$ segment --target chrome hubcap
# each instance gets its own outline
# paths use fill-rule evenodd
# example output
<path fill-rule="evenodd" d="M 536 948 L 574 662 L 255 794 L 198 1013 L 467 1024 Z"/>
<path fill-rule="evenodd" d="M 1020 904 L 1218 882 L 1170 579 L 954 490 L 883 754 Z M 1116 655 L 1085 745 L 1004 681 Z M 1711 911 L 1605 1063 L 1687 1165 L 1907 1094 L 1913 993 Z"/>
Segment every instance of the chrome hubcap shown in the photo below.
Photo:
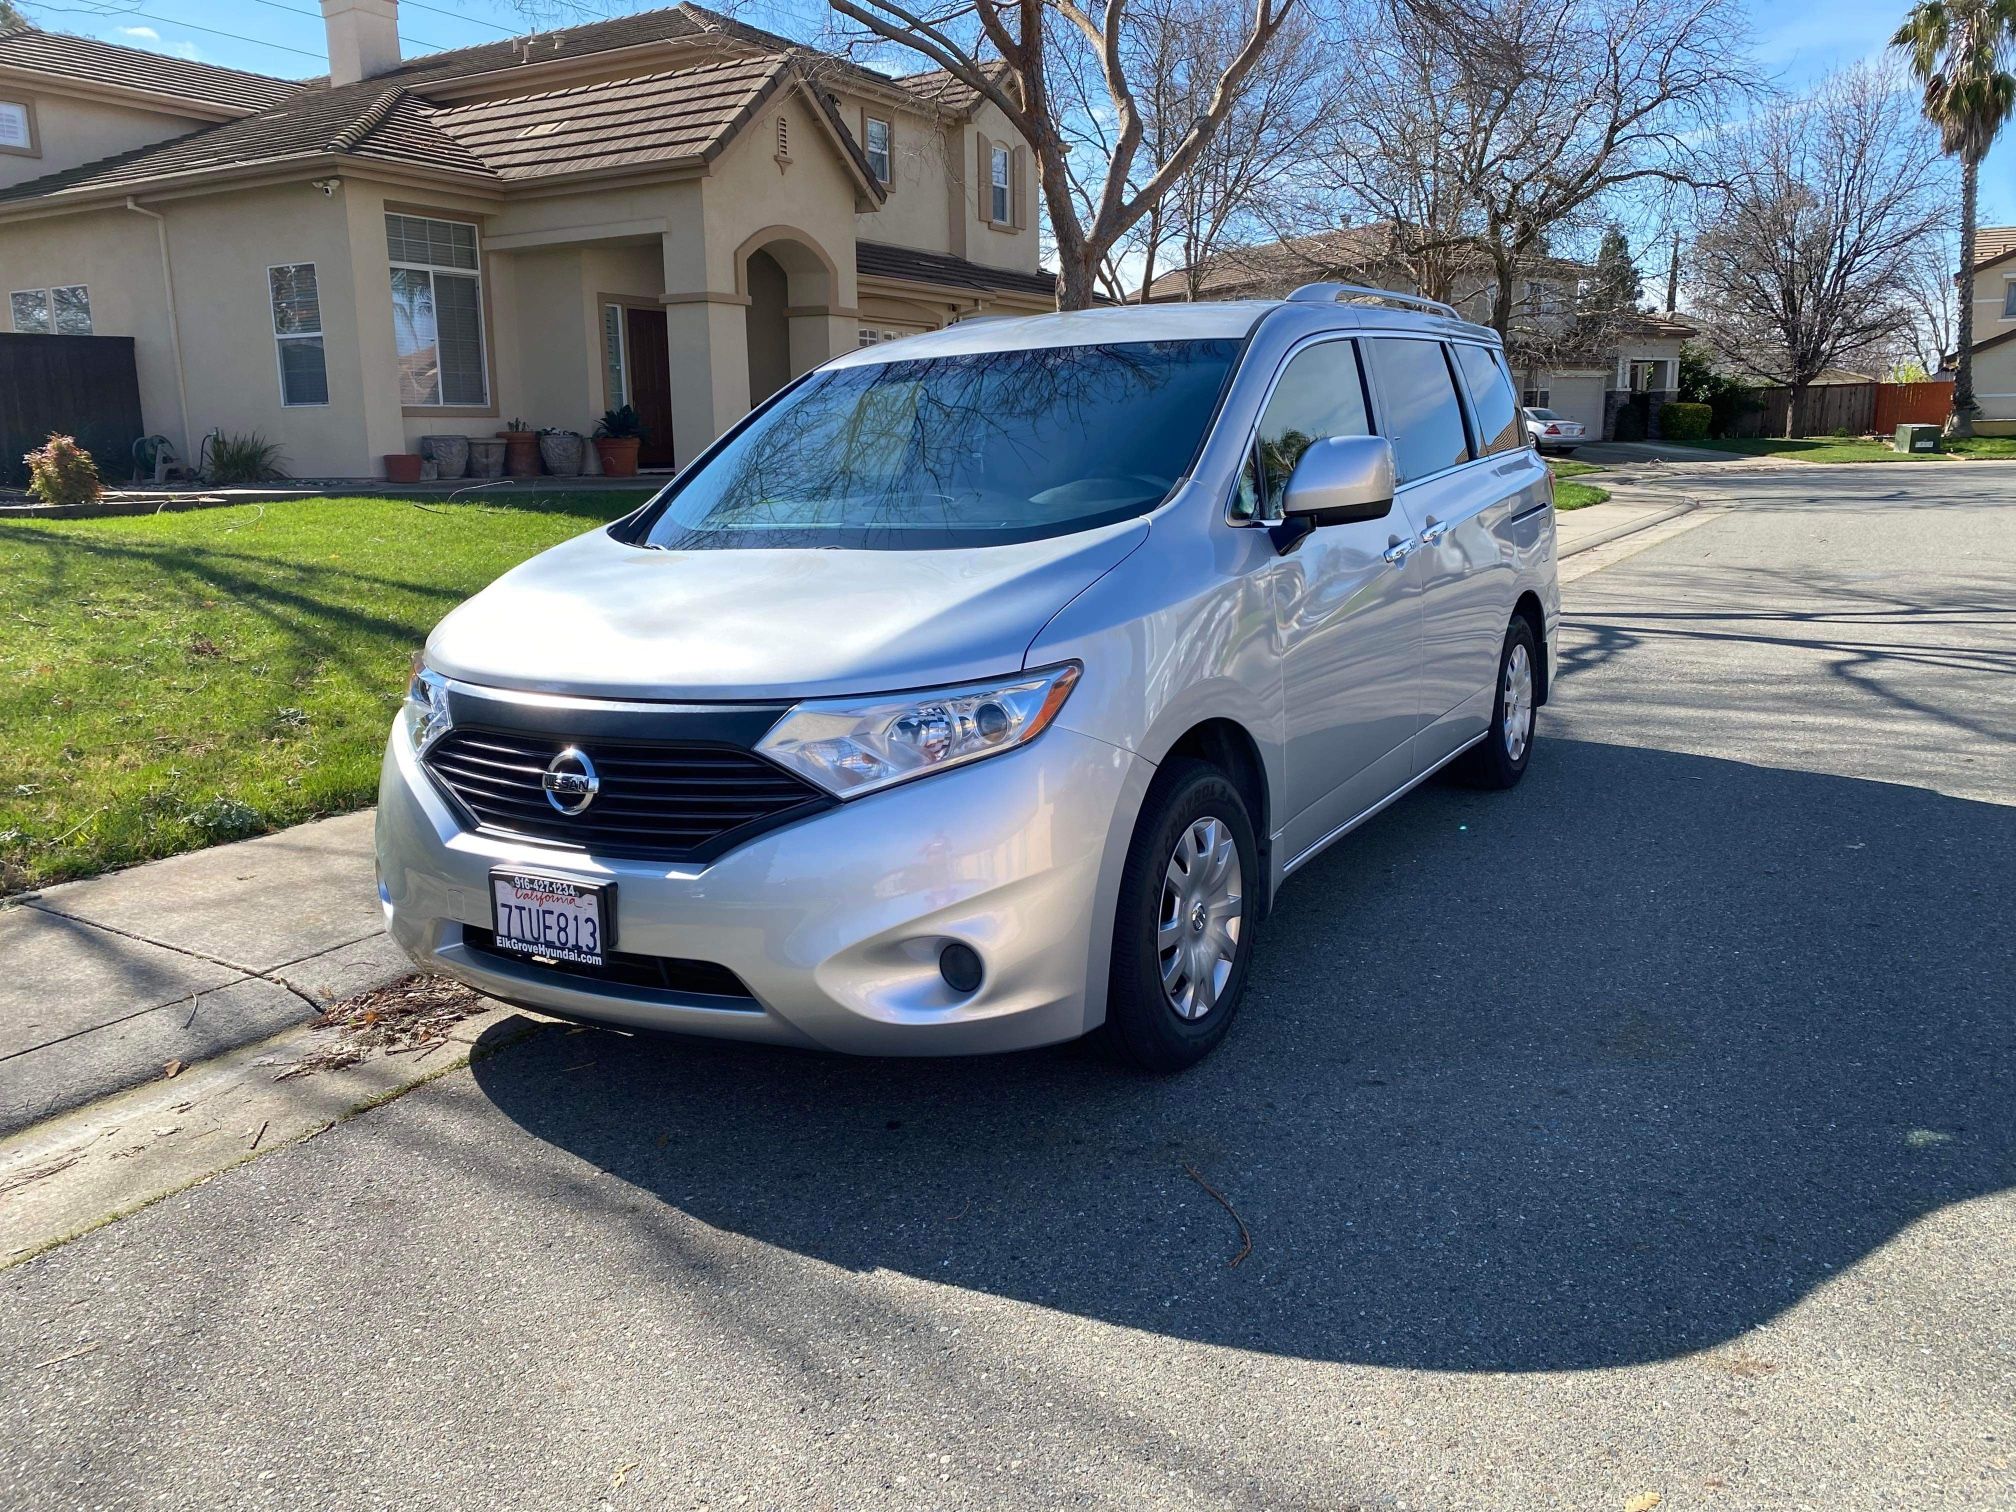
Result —
<path fill-rule="evenodd" d="M 1220 1002 L 1238 950 L 1243 902 L 1243 876 L 1236 845 L 1227 825 L 1212 816 L 1194 821 L 1178 839 L 1166 869 L 1157 929 L 1157 953 L 1165 996 L 1174 1013 L 1188 1021 L 1201 1018 Z"/>
<path fill-rule="evenodd" d="M 1530 741 L 1534 723 L 1533 672 L 1530 654 L 1524 644 L 1515 644 L 1506 660 L 1503 678 L 1502 701 L 1504 714 L 1503 737 L 1507 756 L 1515 763 L 1522 758 Z"/>

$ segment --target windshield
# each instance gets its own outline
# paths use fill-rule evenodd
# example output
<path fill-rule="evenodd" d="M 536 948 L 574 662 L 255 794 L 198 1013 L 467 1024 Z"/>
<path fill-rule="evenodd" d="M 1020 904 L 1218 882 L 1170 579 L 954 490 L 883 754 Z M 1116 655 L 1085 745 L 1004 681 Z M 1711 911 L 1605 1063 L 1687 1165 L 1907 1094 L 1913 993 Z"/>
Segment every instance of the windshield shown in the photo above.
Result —
<path fill-rule="evenodd" d="M 1529 417 L 1539 420 L 1553 421 L 1562 418 L 1549 409 L 1537 407 L 1528 407 L 1525 412 Z"/>
<path fill-rule="evenodd" d="M 825 547 L 916 549 L 1009 543 L 1074 532 L 1143 513 L 1159 504 L 1191 466 L 1242 344 L 1231 338 L 1018 350 L 894 361 L 818 372 L 752 421 L 705 466 L 648 510 L 628 538 L 666 549 Z"/>

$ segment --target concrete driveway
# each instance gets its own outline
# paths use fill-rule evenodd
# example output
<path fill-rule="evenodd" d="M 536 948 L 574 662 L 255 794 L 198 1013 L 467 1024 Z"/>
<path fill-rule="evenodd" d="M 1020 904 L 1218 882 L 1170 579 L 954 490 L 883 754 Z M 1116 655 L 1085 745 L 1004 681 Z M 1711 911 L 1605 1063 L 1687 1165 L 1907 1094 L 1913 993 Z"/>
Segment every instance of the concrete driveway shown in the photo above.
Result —
<path fill-rule="evenodd" d="M 2008 1507 L 2016 1497 L 2016 903 L 2016 505 L 2009 482 L 1902 468 L 1860 481 L 1745 480 L 1745 505 L 1570 585 L 1565 675 L 1528 780 L 1510 796 L 1428 787 L 1296 877 L 1266 935 L 1245 1017 L 1215 1060 L 1177 1081 L 1120 1075 L 1072 1049 L 969 1063 L 874 1063 L 555 1030 L 0 1275 L 0 1503 L 10 1506 L 625 1507 Z"/>

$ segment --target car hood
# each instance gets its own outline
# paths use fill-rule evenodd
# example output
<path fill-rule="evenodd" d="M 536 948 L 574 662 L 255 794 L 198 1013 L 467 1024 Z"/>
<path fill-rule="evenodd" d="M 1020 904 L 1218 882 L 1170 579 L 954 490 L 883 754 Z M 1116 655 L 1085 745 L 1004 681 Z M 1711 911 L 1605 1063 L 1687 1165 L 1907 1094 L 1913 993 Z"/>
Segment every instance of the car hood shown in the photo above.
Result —
<path fill-rule="evenodd" d="M 1140 545 L 1150 528 L 1139 519 L 1033 542 L 954 550 L 656 550 L 622 544 L 600 528 L 521 564 L 450 614 L 427 641 L 428 665 L 450 678 L 521 691 L 648 699 L 792 699 L 823 694 L 878 692 L 966 681 L 1020 670 L 1032 638 L 1057 611 Z"/>

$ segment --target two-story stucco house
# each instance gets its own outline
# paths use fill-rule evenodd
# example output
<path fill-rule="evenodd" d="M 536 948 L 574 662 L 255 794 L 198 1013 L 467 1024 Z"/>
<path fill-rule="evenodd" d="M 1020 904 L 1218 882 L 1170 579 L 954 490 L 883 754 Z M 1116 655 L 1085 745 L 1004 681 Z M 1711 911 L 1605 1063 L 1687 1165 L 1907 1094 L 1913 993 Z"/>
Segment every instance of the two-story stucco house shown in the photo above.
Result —
<path fill-rule="evenodd" d="M 369 477 L 428 434 L 490 435 L 510 421 L 586 430 L 604 409 L 631 402 L 645 421 L 645 466 L 681 464 L 788 378 L 845 349 L 984 312 L 1054 308 L 1054 280 L 1039 269 L 1029 161 L 997 109 L 941 74 L 891 78 L 688 5 L 414 59 L 399 56 L 397 0 L 323 0 L 332 76 L 307 83 L 264 77 L 25 28 L 0 36 L 0 330 L 132 336 L 145 425 L 190 455 L 209 431 L 256 432 L 279 445 L 296 477 Z"/>
<path fill-rule="evenodd" d="M 1973 430 L 1980 435 L 2016 436 L 2016 227 L 1981 227 L 1976 235 L 1972 324 L 1973 381 L 1978 411 Z"/>

